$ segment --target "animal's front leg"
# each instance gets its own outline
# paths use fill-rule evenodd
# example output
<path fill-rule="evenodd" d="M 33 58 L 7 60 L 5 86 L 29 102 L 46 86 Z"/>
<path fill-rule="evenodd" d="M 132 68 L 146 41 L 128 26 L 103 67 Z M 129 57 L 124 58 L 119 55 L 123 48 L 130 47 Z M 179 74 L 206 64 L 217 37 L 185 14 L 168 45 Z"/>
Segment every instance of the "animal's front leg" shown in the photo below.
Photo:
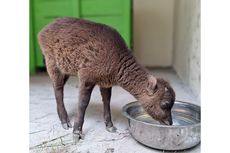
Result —
<path fill-rule="evenodd" d="M 73 132 L 75 141 L 77 141 L 82 138 L 82 128 L 84 121 L 85 112 L 90 100 L 91 93 L 95 84 L 87 82 L 80 82 L 79 100 L 78 104 L 77 111 L 75 119 Z"/>
<path fill-rule="evenodd" d="M 102 99 L 104 106 L 104 119 L 106 127 L 106 130 L 110 132 L 116 132 L 117 129 L 113 125 L 111 118 L 110 102 L 111 96 L 111 89 L 113 88 L 109 87 L 111 88 L 104 88 L 100 87 L 100 88 Z"/>
<path fill-rule="evenodd" d="M 67 130 L 70 128 L 72 128 L 72 126 L 69 119 L 67 112 L 65 108 L 63 98 L 63 94 L 64 86 L 67 81 L 69 77 L 70 76 L 61 73 L 56 66 L 53 60 L 48 58 L 44 58 L 48 61 L 45 63 L 49 63 L 47 65 L 47 70 L 50 77 L 53 83 L 53 86 L 56 100 L 57 108 L 58 115 L 61 122 L 63 128 Z"/>

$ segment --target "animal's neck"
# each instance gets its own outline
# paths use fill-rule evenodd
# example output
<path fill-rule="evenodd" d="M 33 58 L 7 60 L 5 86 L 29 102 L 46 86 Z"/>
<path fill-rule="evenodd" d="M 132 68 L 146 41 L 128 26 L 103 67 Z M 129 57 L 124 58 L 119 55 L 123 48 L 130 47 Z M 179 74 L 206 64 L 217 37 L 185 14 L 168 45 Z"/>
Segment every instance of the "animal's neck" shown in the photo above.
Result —
<path fill-rule="evenodd" d="M 141 95 L 145 92 L 147 83 L 148 82 L 148 78 L 147 76 L 148 74 L 146 70 L 136 62 L 135 58 L 129 53 L 130 54 L 123 55 L 125 56 L 121 58 L 118 66 L 118 70 L 116 76 L 117 76 L 116 79 L 117 84 L 119 85 L 126 90 L 136 98 L 138 99 Z"/>

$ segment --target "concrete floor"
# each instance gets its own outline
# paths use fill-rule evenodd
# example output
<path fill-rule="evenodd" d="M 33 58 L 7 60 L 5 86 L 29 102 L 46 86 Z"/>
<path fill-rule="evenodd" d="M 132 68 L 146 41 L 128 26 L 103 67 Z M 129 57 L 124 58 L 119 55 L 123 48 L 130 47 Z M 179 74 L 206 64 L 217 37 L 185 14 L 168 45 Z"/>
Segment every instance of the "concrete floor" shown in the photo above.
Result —
<path fill-rule="evenodd" d="M 117 86 L 113 87 L 111 103 L 111 107 L 113 123 L 118 129 L 118 133 L 110 133 L 106 131 L 102 116 L 103 108 L 98 87 L 95 87 L 92 94 L 90 103 L 87 109 L 83 128 L 83 132 L 85 135 L 84 140 L 80 140 L 77 145 L 73 145 L 72 138 L 72 129 L 64 130 L 61 126 L 56 111 L 56 105 L 51 81 L 50 80 L 46 73 L 39 73 L 30 77 L 30 148 L 30 152 L 41 153 L 39 152 L 66 153 L 157 153 L 165 151 L 156 150 L 143 146 L 132 138 L 129 133 L 127 127 L 127 120 L 121 115 L 121 108 L 126 104 L 135 100 L 128 92 Z M 176 96 L 178 100 L 188 101 L 200 105 L 200 101 L 195 97 L 190 89 L 180 81 L 175 72 L 169 69 L 159 69 L 151 71 L 157 76 L 160 76 L 168 80 L 172 85 L 176 92 Z M 76 108 L 78 93 L 78 88 L 76 88 L 78 81 L 76 77 L 71 77 L 68 81 L 65 87 L 65 105 L 71 121 L 73 124 L 73 118 Z M 200 144 L 196 147 L 182 152 L 195 153 L 200 153 Z"/>

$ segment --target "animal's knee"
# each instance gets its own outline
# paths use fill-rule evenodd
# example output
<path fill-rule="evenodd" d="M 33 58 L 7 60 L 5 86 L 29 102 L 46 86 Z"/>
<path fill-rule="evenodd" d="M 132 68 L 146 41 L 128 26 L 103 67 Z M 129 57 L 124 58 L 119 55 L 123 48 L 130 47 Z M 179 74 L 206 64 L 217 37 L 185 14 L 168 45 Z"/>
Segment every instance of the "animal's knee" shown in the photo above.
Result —
<path fill-rule="evenodd" d="M 79 105 L 81 109 L 82 108 L 86 108 L 88 106 L 88 102 L 84 101 L 81 101 Z"/>

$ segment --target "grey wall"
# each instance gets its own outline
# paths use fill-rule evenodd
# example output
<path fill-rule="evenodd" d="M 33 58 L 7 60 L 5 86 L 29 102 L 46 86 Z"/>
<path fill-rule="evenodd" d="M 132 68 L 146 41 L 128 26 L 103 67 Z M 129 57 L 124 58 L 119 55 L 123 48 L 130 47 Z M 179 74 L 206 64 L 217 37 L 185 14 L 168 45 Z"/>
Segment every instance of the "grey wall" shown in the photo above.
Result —
<path fill-rule="evenodd" d="M 200 72 L 200 0 L 175 0 L 174 25 L 174 36 L 173 59 L 173 66 L 179 76 L 184 82 L 189 84 L 192 89 L 199 99 L 200 99 L 200 77 L 201 79 Z"/>
<path fill-rule="evenodd" d="M 134 54 L 140 62 L 146 66 L 172 66 L 172 60 L 173 38 L 173 20 L 174 4 L 174 0 L 133 0 L 133 23 L 134 23 L 133 27 L 134 41 Z"/>
<path fill-rule="evenodd" d="M 134 54 L 141 63 L 146 66 L 155 67 L 161 66 L 163 67 L 172 66 L 175 70 L 180 78 L 191 87 L 193 91 L 197 96 L 199 101 L 200 93 L 200 0 L 133 0 L 133 18 L 134 50 Z"/>

